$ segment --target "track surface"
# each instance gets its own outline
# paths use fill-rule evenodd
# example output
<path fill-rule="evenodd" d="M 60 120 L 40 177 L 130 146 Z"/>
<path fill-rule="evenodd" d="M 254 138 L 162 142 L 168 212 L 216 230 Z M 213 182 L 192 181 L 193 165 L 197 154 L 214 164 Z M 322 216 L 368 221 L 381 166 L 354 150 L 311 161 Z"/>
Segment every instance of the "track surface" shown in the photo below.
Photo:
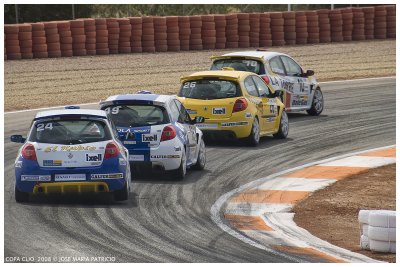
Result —
<path fill-rule="evenodd" d="M 320 117 L 312 117 L 305 114 L 290 114 L 290 137 L 286 140 L 263 139 L 259 147 L 249 148 L 238 143 L 232 144 L 208 144 L 207 149 L 208 162 L 205 170 L 201 172 L 190 171 L 184 181 L 180 182 L 156 178 L 134 180 L 130 202 L 121 204 L 105 201 L 99 204 L 97 199 L 40 199 L 30 204 L 17 204 L 14 200 L 13 186 L 14 182 L 13 164 L 19 145 L 9 142 L 9 135 L 14 134 L 25 134 L 36 111 L 5 114 L 5 256 L 52 256 L 56 257 L 75 256 L 114 256 L 118 262 L 289 262 L 288 258 L 271 254 L 246 244 L 224 232 L 213 223 L 210 217 L 210 209 L 219 196 L 233 189 L 251 181 L 288 168 L 349 152 L 395 144 L 395 78 L 383 78 L 385 79 L 328 83 L 322 85 L 325 99 L 325 110 Z M 306 259 L 310 261 L 323 261 L 316 259 Z"/>

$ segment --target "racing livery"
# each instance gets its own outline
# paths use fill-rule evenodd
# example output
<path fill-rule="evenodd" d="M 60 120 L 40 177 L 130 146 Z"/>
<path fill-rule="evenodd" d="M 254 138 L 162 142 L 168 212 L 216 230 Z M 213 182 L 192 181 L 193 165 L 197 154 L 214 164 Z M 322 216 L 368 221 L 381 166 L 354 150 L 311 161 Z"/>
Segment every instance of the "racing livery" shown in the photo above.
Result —
<path fill-rule="evenodd" d="M 310 70 L 304 71 L 300 65 L 292 58 L 286 54 L 274 52 L 270 52 L 259 49 L 256 51 L 246 51 L 230 53 L 220 56 L 212 57 L 213 62 L 210 70 L 219 70 L 225 67 L 230 67 L 236 70 L 253 72 L 261 76 L 267 84 L 271 85 L 276 91 L 282 90 L 284 93 L 282 99 L 288 112 L 306 111 L 311 115 L 318 115 L 323 111 L 324 103 L 323 95 L 320 86 L 314 76 L 314 71 Z"/>
<path fill-rule="evenodd" d="M 181 88 L 178 95 L 178 99 L 184 104 L 191 116 L 201 116 L 205 118 L 205 123 L 198 123 L 197 126 L 202 129 L 205 135 L 217 138 L 221 137 L 226 138 L 245 138 L 250 145 L 258 145 L 260 136 L 273 135 L 278 138 L 286 138 L 289 129 L 288 120 L 284 105 L 280 100 L 279 95 L 270 87 L 257 75 L 251 72 L 235 71 L 226 69 L 219 71 L 205 71 L 195 73 L 186 77 L 181 78 Z"/>
<path fill-rule="evenodd" d="M 201 122 L 204 118 L 198 117 L 192 120 L 188 114 L 184 106 L 173 96 L 152 94 L 146 91 L 140 93 L 136 94 L 117 95 L 113 96 L 100 103 L 101 109 L 106 111 L 116 126 L 120 139 L 128 150 L 130 154 L 129 160 L 132 164 L 133 170 L 138 171 L 145 169 L 167 171 L 171 172 L 176 178 L 183 179 L 186 173 L 188 167 L 199 170 L 204 169 L 206 162 L 206 154 L 202 131 L 194 125 L 196 121 Z"/>
<path fill-rule="evenodd" d="M 97 110 L 70 109 L 39 112 L 35 117 L 28 135 L 26 139 L 19 135 L 11 135 L 11 141 L 25 144 L 19 150 L 15 163 L 15 174 L 16 178 L 15 189 L 15 198 L 17 202 L 28 202 L 30 194 L 106 192 L 113 193 L 115 201 L 127 200 L 129 196 L 131 177 L 128 161 L 129 154 L 119 140 L 115 130 L 107 117 L 106 112 Z"/>

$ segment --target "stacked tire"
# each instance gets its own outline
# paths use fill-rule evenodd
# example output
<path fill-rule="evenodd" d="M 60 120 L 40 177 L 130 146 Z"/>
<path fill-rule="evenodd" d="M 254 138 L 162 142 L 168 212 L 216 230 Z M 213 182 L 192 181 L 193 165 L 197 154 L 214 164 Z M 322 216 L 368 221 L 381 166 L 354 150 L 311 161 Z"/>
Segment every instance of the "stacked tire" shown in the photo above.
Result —
<path fill-rule="evenodd" d="M 82 20 L 74 20 L 70 22 L 72 37 L 73 56 L 85 56 L 87 55 L 86 50 L 86 38 L 84 25 L 84 21 Z"/>
<path fill-rule="evenodd" d="M 307 18 L 305 12 L 303 11 L 297 11 L 295 12 L 296 24 L 296 44 L 307 44 L 308 38 Z"/>
<path fill-rule="evenodd" d="M 284 20 L 283 16 L 281 12 L 272 12 L 271 14 L 270 12 L 271 22 L 272 46 L 280 46 L 285 45 L 285 41 L 284 36 L 285 38 L 284 29 Z"/>
<path fill-rule="evenodd" d="M 141 53 L 142 51 L 142 35 L 143 31 L 142 18 L 140 17 L 130 17 L 129 20 L 130 20 L 131 28 L 131 52 L 136 53 Z"/>
<path fill-rule="evenodd" d="M 64 57 L 72 57 L 73 55 L 73 49 L 72 44 L 73 40 L 72 39 L 72 35 L 70 25 L 70 21 L 60 21 L 57 23 L 58 33 L 60 37 L 60 46 L 61 56 Z"/>
<path fill-rule="evenodd" d="M 353 13 L 351 8 L 343 8 L 345 9 L 341 9 L 342 19 L 342 29 L 343 41 L 352 41 L 353 27 Z"/>
<path fill-rule="evenodd" d="M 108 39 L 109 37 L 106 19 L 101 18 L 97 18 L 95 19 L 96 33 L 96 54 L 99 55 L 108 55 L 109 53 Z"/>
<path fill-rule="evenodd" d="M 183 51 L 188 51 L 190 48 L 190 35 L 191 31 L 190 26 L 190 21 L 189 16 L 179 16 L 178 19 L 179 34 L 180 46 L 180 50 Z"/>
<path fill-rule="evenodd" d="M 169 16 L 166 18 L 167 28 L 167 37 L 168 51 L 173 51 L 177 52 L 180 51 L 180 47 L 179 30 L 179 21 L 177 16 Z"/>
<path fill-rule="evenodd" d="M 292 11 L 287 11 L 289 12 L 283 12 L 284 24 L 284 34 L 285 44 L 288 45 L 295 45 L 296 43 L 296 13 Z"/>
<path fill-rule="evenodd" d="M 318 17 L 319 31 L 319 35 L 320 43 L 327 43 L 331 42 L 331 29 L 329 17 L 329 10 L 327 9 L 322 9 L 324 10 L 319 10 L 317 11 Z"/>
<path fill-rule="evenodd" d="M 247 13 L 239 13 L 237 14 L 238 22 L 238 29 L 239 43 L 238 41 L 239 48 L 246 48 L 250 46 L 250 39 L 249 35 L 250 31 L 250 15 Z"/>
<path fill-rule="evenodd" d="M 154 29 L 154 36 L 155 50 L 158 52 L 164 52 L 168 51 L 167 32 L 167 18 L 165 17 L 153 17 Z"/>
<path fill-rule="evenodd" d="M 270 15 L 269 13 L 263 13 L 261 14 L 260 15 L 260 46 L 263 47 L 271 47 L 272 45 L 272 37 L 270 24 L 271 20 Z"/>
<path fill-rule="evenodd" d="M 335 10 L 330 10 L 329 16 L 331 27 L 331 41 L 334 42 L 342 42 L 343 40 L 343 23 L 342 14 L 340 10 L 338 9 L 333 9 Z"/>
<path fill-rule="evenodd" d="M 33 57 L 36 58 L 47 58 L 48 56 L 47 47 L 46 34 L 45 30 L 44 25 L 43 23 L 33 23 L 32 26 L 32 49 Z"/>
<path fill-rule="evenodd" d="M 387 25 L 387 38 L 396 38 L 396 6 L 394 5 L 390 5 L 392 6 L 386 6 L 387 16 L 387 21 L 386 19 Z"/>
<path fill-rule="evenodd" d="M 58 31 L 57 23 L 55 22 L 44 22 L 44 26 L 46 34 L 46 41 L 47 45 L 48 57 L 53 58 L 61 57 L 61 53 L 60 38 Z"/>
<path fill-rule="evenodd" d="M 190 30 L 191 28 L 190 40 L 189 45 L 190 43 L 190 50 L 201 50 L 203 49 L 202 40 L 202 20 L 201 16 L 190 16 Z"/>
<path fill-rule="evenodd" d="M 362 8 L 364 15 L 364 28 L 365 32 L 364 32 L 366 40 L 374 39 L 374 24 L 375 12 L 375 8 L 373 7 L 364 7 Z"/>
<path fill-rule="evenodd" d="M 131 53 L 131 35 L 132 33 L 130 21 L 128 18 L 121 18 L 117 20 L 119 25 L 120 32 L 119 34 L 119 38 L 118 49 L 119 53 Z"/>
<path fill-rule="evenodd" d="M 19 40 L 19 29 L 18 25 L 5 25 L 4 28 L 6 38 L 5 41 L 5 49 L 7 52 L 7 59 L 11 59 L 13 60 L 20 59 L 22 58 L 20 45 Z"/>
<path fill-rule="evenodd" d="M 249 34 L 250 44 L 251 47 L 259 47 L 260 45 L 260 13 L 251 13 L 250 16 L 250 30 Z"/>
<path fill-rule="evenodd" d="M 308 32 L 307 43 L 314 44 L 316 44 L 320 42 L 319 38 L 319 20 L 318 15 L 316 11 L 306 11 L 307 23 L 307 30 Z"/>
<path fill-rule="evenodd" d="M 108 39 L 109 53 L 112 54 L 118 54 L 119 50 L 119 36 L 120 30 L 118 21 L 114 18 L 108 18 L 106 19 L 108 34 Z"/>
<path fill-rule="evenodd" d="M 146 17 L 142 17 L 142 51 L 145 52 L 155 53 L 154 32 L 154 26 L 153 17 L 148 16 Z"/>
<path fill-rule="evenodd" d="M 352 8 L 353 16 L 353 25 L 352 40 L 356 40 L 356 41 L 360 40 L 364 40 L 366 39 L 365 34 L 365 22 L 364 13 L 362 9 L 363 8 L 354 8 L 356 7 Z"/>
<path fill-rule="evenodd" d="M 225 32 L 227 41 L 226 44 L 226 48 L 238 48 L 239 46 L 238 23 L 238 19 L 237 14 L 230 14 L 226 15 L 226 30 Z"/>
<path fill-rule="evenodd" d="M 96 35 L 96 28 L 95 19 L 83 19 L 86 38 L 85 47 L 87 55 L 96 55 L 96 40 L 97 42 Z"/>
<path fill-rule="evenodd" d="M 19 28 L 18 37 L 21 55 L 22 60 L 23 59 L 31 59 L 33 58 L 32 45 L 32 26 L 29 24 L 22 24 L 17 28 Z"/>
<path fill-rule="evenodd" d="M 215 48 L 218 49 L 222 49 L 226 48 L 226 44 L 227 40 L 226 35 L 226 26 L 227 24 L 225 15 L 216 15 L 214 16 L 216 35 L 216 41 Z"/>
<path fill-rule="evenodd" d="M 201 29 L 202 41 L 203 49 L 215 49 L 216 39 L 216 34 L 214 16 L 212 15 L 203 15 L 201 16 L 202 22 L 202 31 Z"/>
<path fill-rule="evenodd" d="M 374 35 L 375 39 L 385 39 L 387 36 L 387 24 L 386 20 L 387 14 L 386 7 L 384 6 L 376 6 L 375 9 L 374 29 Z"/>

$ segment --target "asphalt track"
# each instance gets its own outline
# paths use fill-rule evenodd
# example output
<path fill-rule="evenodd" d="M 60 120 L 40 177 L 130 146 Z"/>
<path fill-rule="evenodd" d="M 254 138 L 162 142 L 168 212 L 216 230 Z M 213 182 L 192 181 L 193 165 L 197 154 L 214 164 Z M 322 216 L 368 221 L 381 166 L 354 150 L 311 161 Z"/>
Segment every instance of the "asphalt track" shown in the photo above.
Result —
<path fill-rule="evenodd" d="M 207 144 L 207 165 L 204 171 L 189 171 L 185 181 L 178 182 L 160 177 L 142 178 L 134 180 L 130 200 L 126 203 L 115 203 L 103 198 L 83 198 L 39 199 L 27 204 L 17 204 L 14 199 L 14 169 L 13 164 L 19 145 L 8 141 L 11 134 L 26 135 L 35 111 L 5 114 L 5 156 L 5 211 L 4 256 L 56 257 L 52 260 L 61 261 L 61 257 L 100 256 L 113 256 L 117 262 L 260 262 L 323 261 L 319 259 L 290 257 L 273 254 L 246 244 L 221 230 L 210 218 L 210 208 L 221 195 L 253 180 L 290 168 L 314 161 L 355 151 L 395 144 L 395 78 L 378 79 L 324 83 L 322 87 L 325 99 L 325 110 L 320 117 L 312 117 L 302 113 L 289 115 L 290 125 L 289 137 L 285 140 L 276 140 L 272 138 L 263 138 L 259 147 L 249 148 L 239 143 L 223 144 Z"/>

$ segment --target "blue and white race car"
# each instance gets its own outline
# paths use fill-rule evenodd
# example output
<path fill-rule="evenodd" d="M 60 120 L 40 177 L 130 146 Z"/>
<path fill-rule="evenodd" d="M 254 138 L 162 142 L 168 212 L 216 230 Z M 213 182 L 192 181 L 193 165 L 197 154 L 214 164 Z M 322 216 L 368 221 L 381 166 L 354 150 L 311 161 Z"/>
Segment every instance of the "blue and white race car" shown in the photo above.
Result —
<path fill-rule="evenodd" d="M 116 201 L 128 200 L 131 182 L 131 175 L 128 161 L 129 153 L 118 139 L 118 134 L 104 111 L 96 110 L 72 109 L 39 112 L 35 117 L 29 133 L 26 139 L 19 135 L 11 135 L 11 141 L 24 144 L 19 151 L 15 163 L 15 173 L 16 177 L 15 190 L 15 198 L 17 202 L 28 202 L 30 194 L 67 193 L 92 193 L 108 192 L 113 193 Z"/>
<path fill-rule="evenodd" d="M 100 103 L 101 109 L 106 111 L 110 116 L 118 131 L 120 139 L 129 151 L 129 160 L 134 171 L 149 170 L 153 170 L 170 171 L 177 179 L 183 179 L 186 173 L 187 167 L 200 170 L 204 169 L 206 162 L 206 151 L 202 131 L 195 126 L 195 123 L 200 123 L 204 122 L 204 117 L 197 117 L 192 120 L 184 107 L 178 99 L 174 96 L 145 93 L 118 95 L 112 96 Z"/>

